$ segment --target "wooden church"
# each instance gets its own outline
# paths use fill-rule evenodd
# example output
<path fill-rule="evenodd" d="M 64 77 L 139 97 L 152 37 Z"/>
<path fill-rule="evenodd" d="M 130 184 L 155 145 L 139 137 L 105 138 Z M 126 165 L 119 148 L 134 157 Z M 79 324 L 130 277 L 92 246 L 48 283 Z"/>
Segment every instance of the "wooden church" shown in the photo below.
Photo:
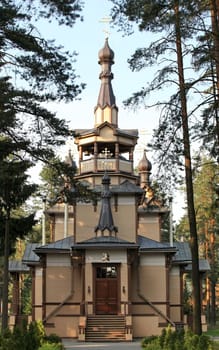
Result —
<path fill-rule="evenodd" d="M 173 327 L 186 326 L 187 322 L 183 309 L 183 276 L 191 261 L 191 254 L 187 243 L 180 242 L 166 243 L 161 241 L 161 226 L 163 215 L 168 211 L 156 197 L 150 183 L 151 164 L 144 152 L 136 173 L 133 164 L 134 151 L 138 138 L 138 129 L 120 129 L 118 125 L 118 110 L 111 82 L 113 78 L 111 67 L 114 62 L 114 53 L 106 40 L 104 46 L 99 52 L 100 76 L 100 90 L 94 113 L 94 128 L 75 130 L 75 143 L 78 149 L 79 158 L 76 179 L 85 183 L 97 193 L 100 199 L 96 203 L 77 200 L 76 204 L 58 203 L 47 210 L 50 221 L 52 242 L 45 244 L 28 244 L 23 257 L 22 268 L 11 264 L 10 270 L 14 283 L 14 294 L 11 321 L 15 323 L 19 312 L 18 292 L 19 274 L 23 272 L 32 273 L 32 320 L 43 320 L 47 334 L 54 333 L 64 338 L 75 338 L 81 341 L 129 341 L 134 338 L 160 334 L 163 328 L 169 325 Z"/>

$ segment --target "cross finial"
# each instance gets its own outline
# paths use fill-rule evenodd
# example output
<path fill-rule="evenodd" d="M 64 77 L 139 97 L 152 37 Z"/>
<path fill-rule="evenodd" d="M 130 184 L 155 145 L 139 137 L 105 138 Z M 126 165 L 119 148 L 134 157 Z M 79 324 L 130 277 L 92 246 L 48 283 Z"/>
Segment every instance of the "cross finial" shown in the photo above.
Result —
<path fill-rule="evenodd" d="M 105 23 L 106 26 L 105 27 L 103 30 L 104 34 L 105 32 L 105 37 L 108 38 L 110 34 L 109 27 L 110 22 L 112 22 L 112 18 L 110 17 L 104 16 L 106 17 L 103 17 L 100 21 L 101 23 Z"/>
<path fill-rule="evenodd" d="M 111 151 L 106 147 L 105 146 L 104 151 L 103 149 L 101 153 L 103 154 L 104 159 L 103 166 L 104 164 L 104 169 L 106 172 L 107 168 L 107 159 L 111 157 L 113 155 L 109 152 Z"/>

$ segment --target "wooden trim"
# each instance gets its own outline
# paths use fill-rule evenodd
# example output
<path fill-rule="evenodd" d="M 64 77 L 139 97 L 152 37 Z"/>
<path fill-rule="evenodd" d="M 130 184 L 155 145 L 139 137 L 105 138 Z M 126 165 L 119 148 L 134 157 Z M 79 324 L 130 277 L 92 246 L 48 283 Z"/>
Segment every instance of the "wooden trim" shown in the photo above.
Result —
<path fill-rule="evenodd" d="M 43 268 L 42 275 L 42 319 L 44 320 L 46 317 L 46 285 L 47 287 L 46 280 L 47 282 L 46 273 L 46 261 L 44 257 L 43 261 L 43 265 L 42 270 Z"/>

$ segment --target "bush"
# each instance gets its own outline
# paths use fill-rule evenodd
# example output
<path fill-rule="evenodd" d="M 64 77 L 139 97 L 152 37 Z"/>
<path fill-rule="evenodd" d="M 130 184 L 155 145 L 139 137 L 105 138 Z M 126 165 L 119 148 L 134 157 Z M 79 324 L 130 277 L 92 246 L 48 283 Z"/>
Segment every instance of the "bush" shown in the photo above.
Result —
<path fill-rule="evenodd" d="M 39 349 L 40 350 L 63 350 L 64 348 L 62 344 L 60 343 L 52 343 L 46 342 L 48 343 L 44 343 Z"/>
<path fill-rule="evenodd" d="M 178 331 L 174 331 L 169 327 L 162 330 L 162 334 L 159 336 L 153 336 L 144 338 L 142 342 L 142 347 L 147 350 L 213 350 L 213 343 L 207 335 L 203 334 L 200 336 L 194 334 L 190 331 L 186 332 L 183 330 Z"/>
<path fill-rule="evenodd" d="M 44 338 L 46 342 L 53 343 L 61 343 L 61 338 L 57 335 L 52 333 L 52 334 L 49 335 Z"/>
<path fill-rule="evenodd" d="M 24 322 L 21 328 L 15 327 L 12 333 L 9 329 L 8 329 L 3 332 L 0 336 L 0 350 L 40 350 L 38 349 L 45 350 L 63 350 L 63 346 L 61 343 L 61 338 L 53 334 L 47 337 L 45 335 L 45 331 L 42 322 L 32 322 L 29 326 Z"/>

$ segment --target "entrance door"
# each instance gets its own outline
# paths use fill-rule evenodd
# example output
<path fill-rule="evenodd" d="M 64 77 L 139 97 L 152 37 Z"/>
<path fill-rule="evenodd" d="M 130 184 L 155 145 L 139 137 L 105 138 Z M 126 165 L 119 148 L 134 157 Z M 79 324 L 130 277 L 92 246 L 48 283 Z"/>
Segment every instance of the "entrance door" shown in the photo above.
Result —
<path fill-rule="evenodd" d="M 118 314 L 118 266 L 114 265 L 101 265 L 96 267 L 96 276 L 95 274 L 96 281 L 95 285 L 96 295 L 96 300 L 95 304 L 96 314 Z"/>

